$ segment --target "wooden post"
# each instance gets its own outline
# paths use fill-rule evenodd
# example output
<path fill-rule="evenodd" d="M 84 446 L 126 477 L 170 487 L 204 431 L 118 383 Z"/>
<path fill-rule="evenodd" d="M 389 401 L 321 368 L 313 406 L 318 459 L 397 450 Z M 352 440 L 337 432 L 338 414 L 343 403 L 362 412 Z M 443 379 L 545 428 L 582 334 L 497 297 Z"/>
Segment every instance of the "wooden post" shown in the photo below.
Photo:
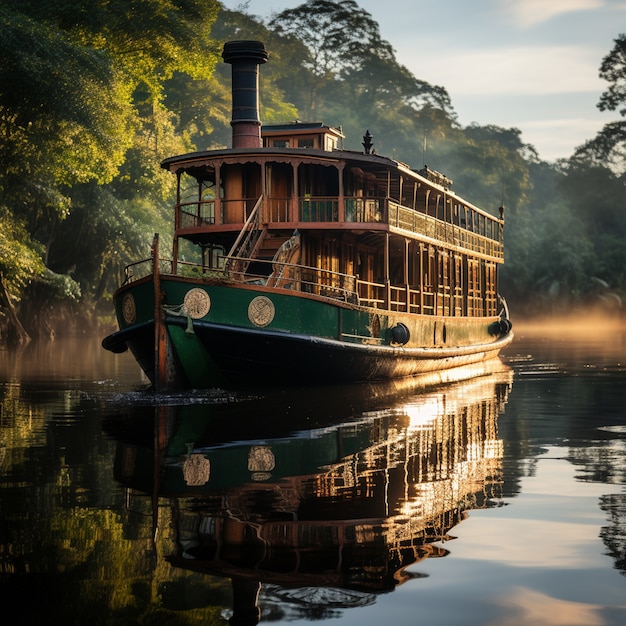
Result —
<path fill-rule="evenodd" d="M 408 239 L 405 239 L 404 262 L 404 275 L 405 297 L 405 301 L 406 311 L 410 313 L 411 309 L 410 303 L 411 299 L 409 276 L 410 270 L 409 266 L 410 260 L 410 243 Z"/>
<path fill-rule="evenodd" d="M 162 303 L 163 296 L 160 284 L 159 253 L 159 236 L 155 233 L 152 247 L 153 269 L 154 303 L 154 360 L 155 364 L 153 385 L 155 393 L 159 393 L 166 382 L 167 366 L 167 339 L 163 308 Z"/>
<path fill-rule="evenodd" d="M 341 223 L 345 222 L 345 203 L 344 186 L 343 182 L 345 165 L 344 163 L 339 164 L 337 169 L 338 177 L 338 222 Z"/>
<path fill-rule="evenodd" d="M 152 502 L 152 546 L 156 553 L 156 543 L 158 535 L 159 519 L 159 499 L 163 475 L 162 469 L 165 459 L 168 440 L 167 436 L 168 428 L 168 418 L 172 409 L 173 408 L 160 404 L 155 408 L 154 425 L 154 437 L 153 442 L 154 446 L 153 461 L 153 479 Z"/>
<path fill-rule="evenodd" d="M 177 180 L 176 202 L 175 217 L 172 260 L 172 273 L 177 274 L 178 248 L 178 232 L 181 227 L 181 195 L 180 191 L 181 187 L 181 177 L 182 173 L 180 170 L 176 172 Z"/>
<path fill-rule="evenodd" d="M 391 306 L 391 299 L 390 276 L 390 253 L 389 246 L 390 240 L 389 232 L 385 232 L 384 249 L 384 275 L 385 293 L 384 298 L 385 300 L 384 305 L 388 310 Z"/>

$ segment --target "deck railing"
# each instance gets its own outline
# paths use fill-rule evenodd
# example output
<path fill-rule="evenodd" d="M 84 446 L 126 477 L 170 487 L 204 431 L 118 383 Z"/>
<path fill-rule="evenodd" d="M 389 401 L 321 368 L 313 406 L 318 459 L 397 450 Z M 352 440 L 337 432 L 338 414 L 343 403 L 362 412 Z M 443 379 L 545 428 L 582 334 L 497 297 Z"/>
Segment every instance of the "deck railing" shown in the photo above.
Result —
<path fill-rule="evenodd" d="M 402 205 L 390 199 L 353 197 L 343 197 L 343 218 L 345 222 L 360 223 L 387 223 L 392 226 L 437 241 L 442 241 L 452 246 L 499 259 L 504 257 L 502 230 L 502 221 L 490 216 L 480 220 L 481 226 L 473 229 L 461 223 L 452 223 Z M 290 198 L 265 198 L 259 210 L 261 222 L 279 223 L 307 222 L 331 223 L 338 222 L 341 214 L 339 197 L 334 196 L 300 197 L 297 202 L 297 215 L 292 215 Z M 216 201 L 211 200 L 181 203 L 177 207 L 179 229 L 190 229 L 226 223 L 240 224 L 247 220 L 254 209 L 258 198 L 220 200 L 220 213 L 216 216 Z"/>
<path fill-rule="evenodd" d="M 434 240 L 443 241 L 456 247 L 463 248 L 482 254 L 498 258 L 504 258 L 504 250 L 500 235 L 499 222 L 493 220 L 492 234 L 496 230 L 494 236 L 490 237 L 469 230 L 463 226 L 442 221 L 434 217 L 403 206 L 389 200 L 388 205 L 388 223 L 398 228 L 423 235 Z"/>
<path fill-rule="evenodd" d="M 338 203 L 338 198 L 334 196 L 332 197 L 308 197 L 300 198 L 299 203 L 299 220 L 305 222 L 339 222 Z"/>
<path fill-rule="evenodd" d="M 164 277 L 171 276 L 204 279 L 208 282 L 223 280 L 235 281 L 241 284 L 256 285 L 311 294 L 335 300 L 377 308 L 388 308 L 394 311 L 438 315 L 461 315 L 480 316 L 496 314 L 497 298 L 495 294 L 471 295 L 467 298 L 467 309 L 466 313 L 453 293 L 436 293 L 432 286 L 424 285 L 422 289 L 406 286 L 390 285 L 362 280 L 354 276 L 321 268 L 249 258 L 250 264 L 247 271 L 239 270 L 240 264 L 231 264 L 234 268 L 229 270 L 210 269 L 199 264 L 177 261 L 175 275 L 172 260 L 159 259 L 159 271 Z M 152 274 L 153 263 L 151 258 L 130 265 L 125 268 L 125 284 L 145 278 Z M 222 263 L 225 268 L 231 257 L 221 257 Z"/>
<path fill-rule="evenodd" d="M 124 268 L 124 279 L 123 284 L 131 283 L 152 275 L 153 271 L 153 262 L 152 258 L 147 258 L 128 265 Z M 159 259 L 159 272 L 163 274 L 172 274 L 173 270 L 173 263 L 171 260 Z"/>
<path fill-rule="evenodd" d="M 224 270 L 209 269 L 198 264 L 180 261 L 177 262 L 176 276 L 183 277 L 207 278 L 213 281 L 222 278 L 236 281 L 243 284 L 255 284 L 319 295 L 348 302 L 356 303 L 360 300 L 357 294 L 359 281 L 356 277 L 326 269 L 272 261 L 265 261 L 257 259 L 246 259 L 252 266 L 246 271 L 236 269 Z M 125 267 L 125 279 L 124 284 L 136 281 L 151 275 L 153 266 L 151 257 Z M 160 259 L 159 270 L 164 275 L 173 275 L 173 261 Z M 239 257 L 225 257 L 220 257 L 223 266 L 227 267 L 230 261 L 242 261 Z M 236 263 L 231 263 L 236 268 L 240 266 Z M 383 285 L 374 285 L 380 290 Z"/>
<path fill-rule="evenodd" d="M 184 229 L 196 228 L 207 225 L 211 225 L 216 223 L 215 214 L 215 200 L 204 201 L 188 202 L 182 203 L 177 206 L 178 218 L 178 227 Z"/>
<path fill-rule="evenodd" d="M 228 277 L 242 283 L 264 285 L 270 287 L 320 295 L 326 297 L 354 303 L 358 302 L 357 287 L 358 280 L 354 276 L 321 268 L 288 263 L 282 263 L 274 261 L 253 259 L 247 272 L 230 271 L 227 273 Z M 228 265 L 229 257 L 224 257 L 224 264 Z"/>
<path fill-rule="evenodd" d="M 344 209 L 345 221 L 350 222 L 364 223 L 369 222 L 381 222 L 384 215 L 384 200 L 379 198 L 344 197 Z"/>

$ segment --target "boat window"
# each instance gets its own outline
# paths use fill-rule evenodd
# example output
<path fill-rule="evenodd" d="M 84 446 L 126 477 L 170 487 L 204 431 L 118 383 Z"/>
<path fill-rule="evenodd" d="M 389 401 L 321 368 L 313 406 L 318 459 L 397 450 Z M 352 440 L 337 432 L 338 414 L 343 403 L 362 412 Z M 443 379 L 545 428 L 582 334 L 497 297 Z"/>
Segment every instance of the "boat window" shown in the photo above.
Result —
<path fill-rule="evenodd" d="M 199 184 L 196 178 L 184 172 L 183 172 L 180 178 L 179 191 L 181 202 L 195 201 L 198 197 L 199 189 Z"/>
<path fill-rule="evenodd" d="M 306 138 L 302 138 L 298 140 L 298 147 L 301 148 L 313 148 L 314 146 L 314 138 L 312 137 L 308 137 Z"/>
<path fill-rule="evenodd" d="M 201 182 L 201 199 L 205 200 L 214 199 L 215 197 L 215 182 L 206 180 Z"/>
<path fill-rule="evenodd" d="M 305 163 L 300 166 L 298 172 L 299 177 L 298 181 L 299 189 L 299 195 L 302 197 L 308 195 L 315 197 L 326 196 L 337 196 L 339 191 L 339 173 L 336 168 L 310 164 Z"/>
<path fill-rule="evenodd" d="M 465 228 L 467 223 L 466 214 L 466 207 L 463 205 L 459 205 L 459 225 L 463 228 Z"/>
<path fill-rule="evenodd" d="M 281 148 L 285 148 L 289 147 L 289 141 L 285 139 L 277 139 L 272 142 L 273 147 Z"/>
<path fill-rule="evenodd" d="M 467 213 L 467 227 L 469 231 L 475 232 L 474 223 L 474 211 L 470 209 Z"/>
<path fill-rule="evenodd" d="M 441 195 L 439 194 L 438 193 L 436 200 L 436 208 L 437 206 L 436 217 L 439 219 L 443 221 L 445 218 L 444 211 L 445 213 L 445 208 L 443 200 Z"/>

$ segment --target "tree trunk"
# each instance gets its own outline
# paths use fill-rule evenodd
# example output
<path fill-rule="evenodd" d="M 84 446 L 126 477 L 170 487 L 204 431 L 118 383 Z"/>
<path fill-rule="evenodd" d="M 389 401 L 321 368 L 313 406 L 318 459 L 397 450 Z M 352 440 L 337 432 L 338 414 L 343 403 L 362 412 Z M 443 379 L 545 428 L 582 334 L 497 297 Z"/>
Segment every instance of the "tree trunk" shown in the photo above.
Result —
<path fill-rule="evenodd" d="M 8 319 L 8 325 L 6 342 L 10 346 L 21 345 L 29 342 L 31 338 L 26 331 L 20 321 L 15 308 L 3 281 L 3 275 L 0 273 L 0 307 L 6 308 Z"/>

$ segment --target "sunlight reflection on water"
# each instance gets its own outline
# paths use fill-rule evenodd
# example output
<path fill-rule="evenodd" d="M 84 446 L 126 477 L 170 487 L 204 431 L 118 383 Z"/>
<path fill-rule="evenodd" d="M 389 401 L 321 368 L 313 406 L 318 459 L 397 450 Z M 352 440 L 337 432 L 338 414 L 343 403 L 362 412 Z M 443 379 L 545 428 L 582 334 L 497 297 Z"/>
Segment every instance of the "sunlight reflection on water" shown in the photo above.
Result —
<path fill-rule="evenodd" d="M 47 346 L 32 346 L 17 354 L 0 353 L 0 593 L 21 607 L 23 624 L 37 612 L 45 624 L 47 607 L 70 623 L 106 624 L 118 615 L 184 626 L 232 616 L 230 579 L 177 568 L 161 557 L 176 520 L 191 521 L 183 532 L 195 532 L 194 517 L 204 509 L 227 507 L 223 527 L 235 537 L 240 532 L 244 547 L 263 547 L 270 559 L 273 543 L 306 532 L 307 548 L 297 552 L 300 566 L 312 558 L 314 543 L 349 535 L 345 522 L 366 502 L 377 505 L 378 523 L 367 517 L 348 531 L 360 534 L 361 542 L 338 553 L 326 551 L 328 581 L 355 574 L 348 565 L 364 546 L 376 547 L 395 530 L 399 539 L 419 526 L 429 505 L 449 503 L 449 519 L 420 546 L 401 544 L 383 563 L 368 559 L 358 581 L 379 582 L 405 550 L 416 548 L 411 565 L 394 573 L 390 593 L 362 592 L 302 583 L 300 588 L 262 583 L 258 599 L 262 623 L 293 626 L 325 621 L 336 626 L 412 625 L 451 626 L 617 626 L 626 623 L 626 333 L 623 328 L 594 321 L 569 327 L 515 324 L 516 338 L 502 359 L 513 370 L 497 381 L 498 399 L 487 388 L 489 377 L 423 392 L 406 390 L 391 399 L 368 392 L 357 398 L 327 390 L 307 396 L 268 398 L 258 393 L 195 392 L 154 397 L 131 355 L 113 355 L 101 349 L 98 338 L 84 338 Z M 203 456 L 206 480 L 226 480 L 222 489 L 205 498 L 195 491 L 187 509 L 171 503 L 189 488 L 179 479 L 151 510 L 152 482 Z M 264 452 L 263 458 L 292 463 L 301 472 L 252 467 L 245 446 Z M 153 465 L 158 419 L 163 421 L 168 451 L 161 466 Z M 228 554 L 244 571 L 249 561 L 260 571 L 256 551 L 237 553 Z M 289 576 L 298 570 L 295 562 L 284 560 L 272 575 Z M 209 534 L 220 518 L 207 516 L 202 529 L 207 554 Z M 305 445 L 323 459 L 314 470 L 305 464 Z M 181 562 L 199 567 L 199 553 Z M 316 498 L 307 504 L 304 497 L 316 485 Z M 388 519 L 399 512 L 405 517 L 395 525 Z M 241 486 L 239 491 L 225 491 L 230 483 Z"/>

